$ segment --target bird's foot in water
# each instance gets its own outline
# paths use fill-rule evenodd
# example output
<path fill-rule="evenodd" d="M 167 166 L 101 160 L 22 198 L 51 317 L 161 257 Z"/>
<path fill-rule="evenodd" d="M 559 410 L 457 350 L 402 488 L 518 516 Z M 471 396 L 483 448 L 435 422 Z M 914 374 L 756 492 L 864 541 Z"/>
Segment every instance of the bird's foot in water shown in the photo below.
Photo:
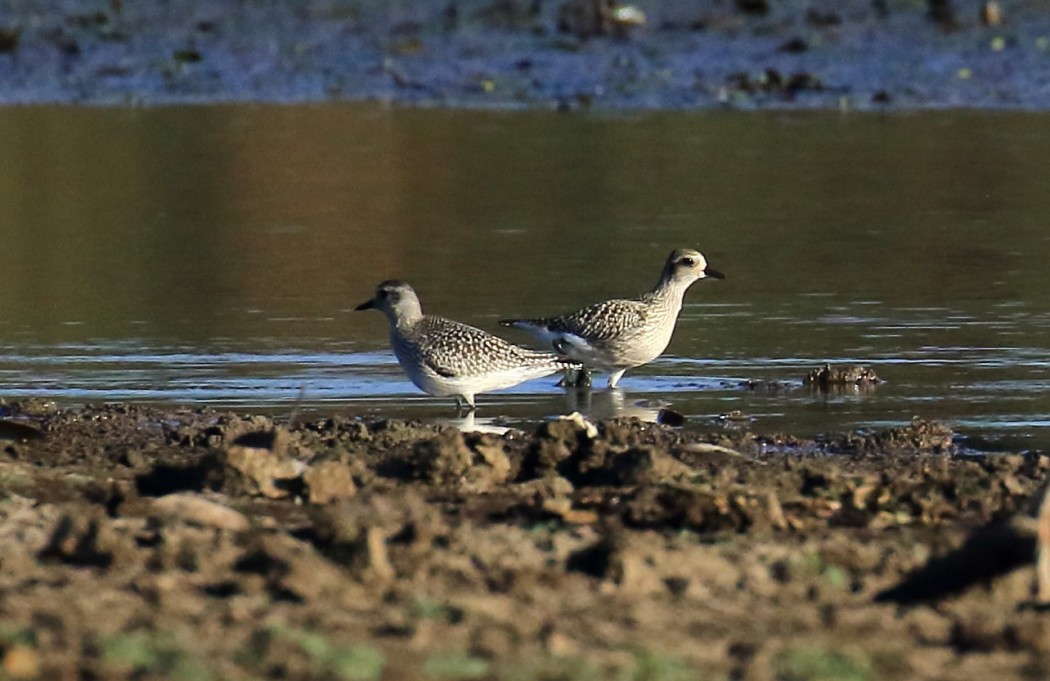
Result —
<path fill-rule="evenodd" d="M 583 389 L 588 389 L 592 386 L 591 373 L 587 368 L 581 368 L 579 369 L 566 369 L 564 375 L 557 385 L 560 387 Z"/>
<path fill-rule="evenodd" d="M 467 399 L 458 395 L 455 396 L 457 416 L 463 416 L 474 413 L 476 409 L 476 406 L 473 399 Z"/>

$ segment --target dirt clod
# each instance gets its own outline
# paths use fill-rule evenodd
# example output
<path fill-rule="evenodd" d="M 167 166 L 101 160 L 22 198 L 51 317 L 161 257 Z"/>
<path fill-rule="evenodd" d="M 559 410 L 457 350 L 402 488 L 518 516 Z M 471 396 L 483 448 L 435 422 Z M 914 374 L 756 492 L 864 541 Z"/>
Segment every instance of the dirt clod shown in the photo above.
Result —
<path fill-rule="evenodd" d="M 227 466 L 238 474 L 247 491 L 271 498 L 284 498 L 292 493 L 292 483 L 299 480 L 304 470 L 303 464 L 289 455 L 287 451 L 286 436 L 283 431 L 253 431 L 236 439 L 233 444 L 227 449 L 225 459 Z"/>
<path fill-rule="evenodd" d="M 357 493 L 357 487 L 354 482 L 351 470 L 348 465 L 335 461 L 326 461 L 311 466 L 305 470 L 302 476 L 303 481 L 306 486 L 308 498 L 311 503 L 322 505 L 331 503 L 338 500 L 351 498 Z"/>

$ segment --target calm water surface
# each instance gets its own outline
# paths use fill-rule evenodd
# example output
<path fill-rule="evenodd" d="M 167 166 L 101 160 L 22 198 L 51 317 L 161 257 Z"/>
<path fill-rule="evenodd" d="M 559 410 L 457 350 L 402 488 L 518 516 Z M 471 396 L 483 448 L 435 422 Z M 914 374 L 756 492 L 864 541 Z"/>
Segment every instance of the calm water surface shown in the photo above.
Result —
<path fill-rule="evenodd" d="M 625 375 L 620 393 L 567 394 L 546 378 L 480 399 L 479 419 L 521 424 L 578 409 L 600 416 L 622 413 L 650 416 L 667 403 L 704 429 L 717 427 L 717 416 L 737 408 L 753 416 L 752 429 L 807 434 L 905 423 L 914 415 L 947 420 L 977 449 L 1050 447 L 1050 116 L 1033 114 L 947 113 L 895 116 L 815 114 L 654 114 L 616 117 L 428 111 L 335 107 L 200 107 L 145 110 L 26 108 L 0 111 L 0 391 L 8 401 L 37 396 L 68 404 L 121 400 L 232 406 L 286 413 L 301 398 L 307 410 L 441 419 L 454 415 L 450 401 L 424 397 L 404 379 L 390 351 L 382 315 L 351 312 L 382 279 L 400 277 L 415 285 L 427 310 L 496 331 L 501 316 L 555 313 L 610 296 L 633 296 L 653 285 L 666 253 L 676 246 L 699 247 L 728 279 L 694 285 L 666 357 Z M 886 380 L 874 391 L 824 395 L 802 389 L 801 376 L 823 362 L 865 363 Z M 747 378 L 786 382 L 788 389 L 769 393 L 741 389 Z"/>

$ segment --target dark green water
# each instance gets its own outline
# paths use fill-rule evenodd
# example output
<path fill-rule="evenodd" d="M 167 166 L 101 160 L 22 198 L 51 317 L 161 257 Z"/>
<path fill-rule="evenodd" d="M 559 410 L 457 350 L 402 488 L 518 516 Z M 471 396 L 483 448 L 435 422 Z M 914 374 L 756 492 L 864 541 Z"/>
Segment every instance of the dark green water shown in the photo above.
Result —
<path fill-rule="evenodd" d="M 977 448 L 1050 448 L 1050 117 L 1040 114 L 938 112 L 918 115 L 756 114 L 654 114 L 612 117 L 397 110 L 339 107 L 200 107 L 142 110 L 30 108 L 0 109 L 0 380 L 0 395 L 10 400 L 33 396 L 69 403 L 128 400 L 229 405 L 280 411 L 290 409 L 302 387 L 306 407 L 328 411 L 439 418 L 452 415 L 451 401 L 423 397 L 403 378 L 388 348 L 382 316 L 351 311 L 383 278 L 400 277 L 415 285 L 427 310 L 496 331 L 498 317 L 560 312 L 606 297 L 636 295 L 653 284 L 667 252 L 678 245 L 699 248 L 728 279 L 694 285 L 666 357 L 626 375 L 621 396 L 598 392 L 582 404 L 544 379 L 480 399 L 480 418 L 532 421 L 581 407 L 600 415 L 620 411 L 645 415 L 665 401 L 704 428 L 719 414 L 738 408 L 753 416 L 752 429 L 805 434 L 907 422 L 913 415 L 949 420 Z M 823 396 L 800 388 L 806 370 L 826 361 L 868 363 L 886 381 L 872 392 Z M 748 378 L 784 381 L 799 389 L 755 394 L 737 386 Z"/>

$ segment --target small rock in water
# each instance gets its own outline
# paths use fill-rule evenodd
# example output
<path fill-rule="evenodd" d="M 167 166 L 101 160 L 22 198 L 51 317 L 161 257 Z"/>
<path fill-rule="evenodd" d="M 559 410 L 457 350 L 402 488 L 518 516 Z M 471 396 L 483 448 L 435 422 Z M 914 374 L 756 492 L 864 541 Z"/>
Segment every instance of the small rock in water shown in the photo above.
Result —
<path fill-rule="evenodd" d="M 826 389 L 830 386 L 859 385 L 877 384 L 881 381 L 872 369 L 859 365 L 850 366 L 825 364 L 824 366 L 810 371 L 803 379 L 804 384 Z"/>

